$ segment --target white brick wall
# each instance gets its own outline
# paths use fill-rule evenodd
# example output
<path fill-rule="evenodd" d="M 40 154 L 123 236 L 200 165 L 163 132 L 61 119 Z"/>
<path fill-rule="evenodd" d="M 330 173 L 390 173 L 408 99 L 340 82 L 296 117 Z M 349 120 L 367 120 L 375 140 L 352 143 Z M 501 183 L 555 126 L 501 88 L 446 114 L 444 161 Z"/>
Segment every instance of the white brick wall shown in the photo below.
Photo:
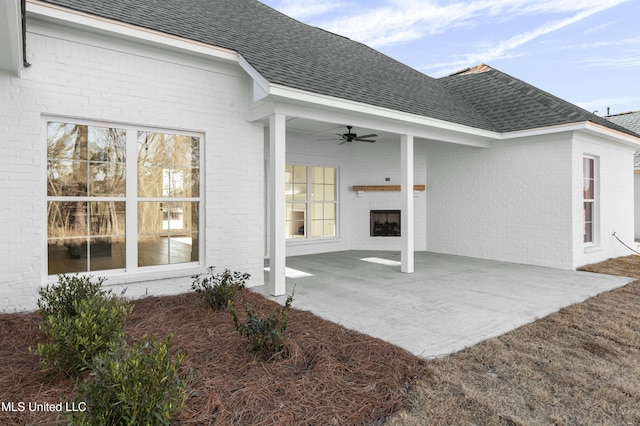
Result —
<path fill-rule="evenodd" d="M 571 172 L 571 142 L 568 136 L 561 140 L 557 136 L 553 139 L 539 137 L 521 141 L 512 141 L 487 149 L 433 143 L 427 150 L 427 219 L 427 250 L 438 252 L 570 269 L 574 266 L 572 261 Z"/>
<path fill-rule="evenodd" d="M 354 249 L 375 250 L 400 250 L 400 238 L 388 237 L 370 238 L 369 219 L 369 211 L 376 209 L 401 209 L 402 201 L 400 192 L 367 192 L 361 197 L 351 190 L 353 185 L 400 185 L 400 141 L 379 141 L 373 144 L 355 142 L 343 145 L 330 141 L 318 141 L 315 136 L 287 133 L 287 163 L 330 166 L 339 167 L 339 238 L 332 240 L 292 240 L 287 243 L 287 256 Z M 414 199 L 416 250 L 425 250 L 426 223 L 425 192 L 419 192 Z M 424 184 L 426 179 L 425 145 L 415 144 L 414 178 L 416 184 Z M 392 180 L 385 181 L 386 176 Z"/>
<path fill-rule="evenodd" d="M 634 235 L 635 241 L 640 241 L 640 174 L 634 174 Z"/>
<path fill-rule="evenodd" d="M 633 148 L 603 142 L 592 136 L 580 133 L 576 135 L 572 156 L 572 169 L 574 178 L 573 199 L 572 205 L 574 218 L 573 240 L 574 250 L 573 266 L 577 267 L 615 257 L 634 254 L 612 236 L 613 232 L 626 244 L 633 247 L 634 235 L 634 201 Z M 583 240 L 583 195 L 582 191 L 583 155 L 595 156 L 599 167 L 596 186 L 596 241 L 593 247 L 585 246 Z"/>
<path fill-rule="evenodd" d="M 66 32 L 32 20 L 27 33 L 28 61 L 32 64 L 19 79 L 0 72 L 0 241 L 0 311 L 34 309 L 39 287 L 46 283 L 46 117 L 89 120 L 203 133 L 205 140 L 205 247 L 203 264 L 251 273 L 251 285 L 262 284 L 265 225 L 264 133 L 261 123 L 247 123 L 251 81 L 237 66 L 74 31 Z M 415 141 L 415 183 L 428 185 L 415 199 L 415 249 L 572 269 L 578 265 L 628 253 L 610 236 L 614 230 L 625 242 L 633 241 L 633 150 L 599 142 L 590 136 L 565 134 L 511 141 L 486 149 L 423 141 Z M 342 145 L 320 142 L 308 136 L 287 135 L 287 162 L 339 167 L 340 236 L 336 240 L 293 242 L 287 245 L 287 255 L 354 249 L 400 250 L 399 238 L 369 238 L 369 210 L 402 208 L 400 192 L 366 192 L 362 198 L 351 190 L 352 185 L 400 184 L 400 148 L 399 141 Z M 599 247 L 585 251 L 582 241 L 582 156 L 586 153 L 602 157 L 599 220 Z M 168 294 L 189 290 L 193 268 L 147 273 L 105 274 L 114 288 L 126 287 L 133 298 L 149 294 Z"/>
<path fill-rule="evenodd" d="M 435 142 L 417 141 L 415 147 L 415 184 L 427 184 L 427 191 L 419 192 L 415 200 L 416 250 L 423 250 L 568 269 L 615 256 L 630 254 L 610 234 L 615 230 L 624 241 L 633 242 L 633 201 L 632 149 L 597 141 L 580 133 L 567 133 L 531 137 L 497 143 L 487 149 Z M 333 241 L 290 241 L 287 246 L 287 255 L 295 255 L 353 249 L 400 250 L 399 238 L 369 238 L 369 211 L 373 209 L 401 209 L 400 192 L 367 192 L 361 197 L 351 190 L 352 185 L 374 185 L 399 184 L 400 162 L 400 141 L 342 145 L 316 141 L 313 137 L 289 134 L 287 142 L 287 163 L 332 165 L 340 168 L 340 237 Z M 601 156 L 601 199 L 599 217 L 600 242 L 597 247 L 585 250 L 582 240 L 582 156 L 586 153 Z"/>
<path fill-rule="evenodd" d="M 118 42 L 81 32 L 65 32 L 30 20 L 27 37 L 29 68 L 25 69 L 21 79 L 0 73 L 0 190 L 2 195 L 0 222 L 0 311 L 33 309 L 40 286 L 46 282 L 46 142 L 44 130 L 45 116 L 94 120 L 99 122 L 122 123 L 167 129 L 196 131 L 204 134 L 206 143 L 204 147 L 206 182 L 206 264 L 252 273 L 252 285 L 262 284 L 263 213 L 263 128 L 246 121 L 250 82 L 239 67 L 157 50 L 151 47 Z M 122 274 L 110 277 L 107 283 L 128 286 L 130 296 L 170 293 L 189 289 L 191 270 L 146 274 Z"/>

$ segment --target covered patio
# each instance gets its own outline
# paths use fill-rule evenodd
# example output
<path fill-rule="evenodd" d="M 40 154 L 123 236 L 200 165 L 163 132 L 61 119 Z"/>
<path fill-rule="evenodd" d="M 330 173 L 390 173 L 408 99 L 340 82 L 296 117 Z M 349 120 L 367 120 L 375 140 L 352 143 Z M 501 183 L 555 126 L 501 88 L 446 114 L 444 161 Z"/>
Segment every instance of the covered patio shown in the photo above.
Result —
<path fill-rule="evenodd" d="M 324 318 L 400 346 L 422 358 L 433 358 L 457 351 L 491 337 L 499 335 L 554 312 L 561 308 L 623 285 L 633 280 L 628 278 L 425 252 L 415 252 L 415 271 L 411 274 L 400 273 L 400 253 L 393 251 L 374 251 L 352 250 L 286 258 L 286 293 L 290 294 L 295 289 L 294 308 L 310 311 Z M 269 296 L 268 284 L 251 289 L 282 303 L 287 296 Z M 265 270 L 265 283 L 269 278 L 269 273 Z"/>

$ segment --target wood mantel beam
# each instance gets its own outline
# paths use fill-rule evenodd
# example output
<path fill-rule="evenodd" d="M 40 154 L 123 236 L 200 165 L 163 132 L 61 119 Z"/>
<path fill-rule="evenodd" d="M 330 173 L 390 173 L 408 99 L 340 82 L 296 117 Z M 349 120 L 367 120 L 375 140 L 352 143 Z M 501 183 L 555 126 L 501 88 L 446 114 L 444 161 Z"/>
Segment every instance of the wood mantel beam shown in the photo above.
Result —
<path fill-rule="evenodd" d="M 401 185 L 354 185 L 352 188 L 353 191 L 401 191 Z M 414 191 L 423 191 L 426 189 L 426 185 L 414 185 Z"/>

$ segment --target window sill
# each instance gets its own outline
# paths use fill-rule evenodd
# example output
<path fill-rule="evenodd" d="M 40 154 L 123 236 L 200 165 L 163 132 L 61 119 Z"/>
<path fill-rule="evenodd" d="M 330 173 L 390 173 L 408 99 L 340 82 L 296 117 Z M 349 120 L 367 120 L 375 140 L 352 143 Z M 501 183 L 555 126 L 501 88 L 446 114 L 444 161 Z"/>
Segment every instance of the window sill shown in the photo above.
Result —
<path fill-rule="evenodd" d="M 584 253 L 588 253 L 597 252 L 601 250 L 601 246 L 599 245 L 593 244 L 589 244 L 584 246 Z"/>
<path fill-rule="evenodd" d="M 326 238 L 304 239 L 301 238 L 299 239 L 294 238 L 286 240 L 286 245 L 290 245 L 294 246 L 297 245 L 320 244 L 332 244 L 340 242 L 340 239 L 337 237 L 332 237 L 330 238 Z"/>
<path fill-rule="evenodd" d="M 107 270 L 103 271 L 93 271 L 82 275 L 88 275 L 96 277 L 105 277 L 104 287 L 117 286 L 159 280 L 191 277 L 192 275 L 199 274 L 206 272 L 206 267 L 196 264 L 188 264 L 186 265 L 170 265 L 162 269 L 158 269 L 151 267 L 145 268 L 141 268 L 134 272 L 127 272 L 123 270 L 111 271 Z M 58 277 L 54 275 L 47 276 L 47 283 L 55 283 Z"/>

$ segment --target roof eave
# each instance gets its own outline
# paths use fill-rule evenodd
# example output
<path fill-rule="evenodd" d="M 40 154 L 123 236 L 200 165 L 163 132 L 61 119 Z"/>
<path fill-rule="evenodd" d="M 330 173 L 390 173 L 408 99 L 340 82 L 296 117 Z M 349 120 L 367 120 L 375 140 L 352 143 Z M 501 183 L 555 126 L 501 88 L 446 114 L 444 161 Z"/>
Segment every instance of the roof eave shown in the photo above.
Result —
<path fill-rule="evenodd" d="M 510 140 L 527 137 L 545 135 L 564 132 L 584 132 L 604 138 L 612 142 L 620 143 L 624 145 L 631 146 L 637 149 L 640 148 L 640 138 L 631 135 L 590 121 L 580 122 L 530 129 L 502 133 L 500 139 L 505 141 Z"/>
<path fill-rule="evenodd" d="M 23 39 L 22 35 L 21 12 L 20 0 L 9 0 L 0 2 L 0 69 L 10 72 L 11 74 L 19 76 L 22 70 L 24 62 L 22 44 Z"/>
<path fill-rule="evenodd" d="M 74 28 L 80 28 L 88 31 L 108 34 L 114 37 L 129 39 L 148 44 L 158 45 L 173 50 L 179 50 L 200 56 L 234 63 L 238 63 L 238 55 L 235 51 L 180 37 L 102 17 L 46 3 L 36 0 L 27 0 L 27 12 L 29 17 L 35 17 L 47 21 L 52 21 Z"/>
<path fill-rule="evenodd" d="M 407 131 L 412 131 L 415 137 L 434 138 L 432 131 L 420 131 L 420 129 L 434 129 L 452 134 L 455 133 L 468 138 L 467 144 L 480 147 L 488 147 L 491 140 L 499 139 L 500 134 L 495 132 L 419 115 L 336 97 L 320 94 L 282 85 L 269 83 L 254 70 L 258 75 L 257 79 L 254 78 L 254 91 L 256 84 L 262 93 L 258 98 L 248 120 L 255 121 L 264 119 L 266 115 L 273 112 L 275 108 L 263 107 L 267 105 L 274 105 L 280 103 L 290 103 L 324 110 L 343 111 L 351 114 L 374 118 L 380 120 L 374 128 L 398 133 L 399 128 L 405 127 Z M 384 124 L 390 121 L 400 124 L 400 126 L 389 126 Z M 292 113 L 296 115 L 303 110 L 298 106 Z M 254 74 L 249 70 L 245 69 L 253 78 Z M 463 143 L 461 138 L 457 143 Z"/>

